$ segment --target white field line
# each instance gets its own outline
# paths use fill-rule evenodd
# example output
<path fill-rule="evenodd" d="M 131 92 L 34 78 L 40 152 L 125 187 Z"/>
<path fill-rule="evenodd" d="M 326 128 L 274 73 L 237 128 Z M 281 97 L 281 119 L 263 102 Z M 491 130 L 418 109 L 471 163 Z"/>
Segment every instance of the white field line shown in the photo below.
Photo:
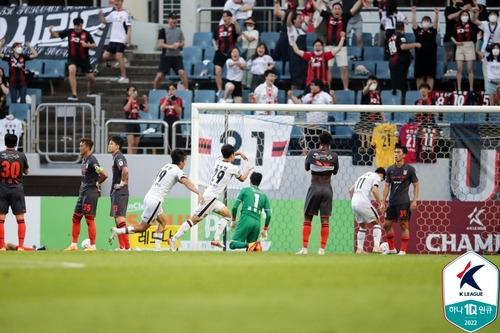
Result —
<path fill-rule="evenodd" d="M 35 269 L 56 268 L 84 268 L 86 265 L 82 263 L 72 262 L 54 262 L 25 260 L 13 259 L 2 259 L 0 262 L 0 270 L 5 269 L 9 269 L 9 270 L 18 268 L 21 269 Z"/>

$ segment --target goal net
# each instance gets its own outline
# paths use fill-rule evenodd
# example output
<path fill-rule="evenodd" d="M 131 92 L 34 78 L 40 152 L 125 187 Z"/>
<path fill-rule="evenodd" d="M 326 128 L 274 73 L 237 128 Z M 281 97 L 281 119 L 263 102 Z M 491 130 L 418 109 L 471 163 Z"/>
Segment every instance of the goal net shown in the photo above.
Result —
<path fill-rule="evenodd" d="M 303 206 L 310 180 L 310 173 L 304 170 L 304 160 L 308 150 L 318 145 L 318 135 L 324 130 L 333 134 L 332 148 L 339 154 L 339 173 L 331 178 L 334 196 L 327 252 L 348 253 L 355 252 L 357 225 L 352 214 L 348 190 L 359 176 L 380 166 L 385 168 L 394 163 L 394 144 L 398 141 L 409 149 L 408 162 L 416 168 L 420 189 L 418 208 L 411 215 L 409 253 L 459 253 L 471 250 L 482 252 L 495 252 L 500 245 L 500 204 L 499 177 L 500 107 L 448 106 L 297 105 L 215 104 L 193 103 L 192 108 L 190 179 L 203 191 L 212 175 L 215 160 L 221 156 L 220 147 L 227 142 L 248 156 L 248 162 L 237 158 L 235 162 L 242 171 L 247 165 L 264 175 L 260 188 L 271 198 L 272 216 L 268 240 L 262 244 L 265 251 L 295 252 L 302 247 Z M 220 250 L 210 246 L 219 216 L 215 214 L 209 216 L 192 229 L 190 237 L 185 236 L 180 248 L 196 250 Z M 239 191 L 250 184 L 248 180 L 243 183 L 233 179 L 229 184 L 223 199 L 230 210 Z M 312 253 L 318 249 L 320 237 L 320 217 L 314 217 L 308 250 Z M 328 112 L 328 123 L 307 123 L 307 112 Z M 369 226 L 364 249 L 370 251 L 373 244 Z M 275 111 L 277 115 L 253 115 L 254 111 L 270 111 Z M 191 212 L 198 206 L 197 196 L 191 196 Z M 399 249 L 400 230 L 396 224 L 396 245 Z M 231 232 L 227 230 L 227 240 L 231 239 Z M 380 194 L 385 186 L 383 181 L 380 186 Z"/>

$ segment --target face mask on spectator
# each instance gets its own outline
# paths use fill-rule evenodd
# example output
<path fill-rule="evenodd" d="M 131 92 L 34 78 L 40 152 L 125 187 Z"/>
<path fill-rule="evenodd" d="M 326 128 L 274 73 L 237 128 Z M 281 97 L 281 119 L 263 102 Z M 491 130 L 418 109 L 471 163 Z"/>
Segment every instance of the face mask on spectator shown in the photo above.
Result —
<path fill-rule="evenodd" d="M 498 56 L 500 53 L 500 49 L 496 48 L 497 49 L 493 49 L 492 52 L 493 56 Z"/>
<path fill-rule="evenodd" d="M 498 18 L 496 15 L 490 15 L 489 18 L 489 22 L 492 23 L 492 24 L 497 22 Z"/>
<path fill-rule="evenodd" d="M 463 23 L 467 23 L 469 20 L 469 16 L 461 16 L 461 20 Z"/>
<path fill-rule="evenodd" d="M 369 90 L 372 91 L 376 90 L 377 86 L 377 85 L 376 83 L 372 83 L 371 85 L 370 83 Z"/>
<path fill-rule="evenodd" d="M 254 30 L 254 26 L 249 25 L 246 27 L 248 31 L 253 31 Z"/>
<path fill-rule="evenodd" d="M 422 24 L 422 28 L 427 29 L 431 27 L 431 22 L 427 21 L 423 21 Z"/>
<path fill-rule="evenodd" d="M 20 55 L 21 54 L 22 54 L 23 49 L 21 48 L 23 47 L 17 47 L 15 50 L 16 54 Z"/>

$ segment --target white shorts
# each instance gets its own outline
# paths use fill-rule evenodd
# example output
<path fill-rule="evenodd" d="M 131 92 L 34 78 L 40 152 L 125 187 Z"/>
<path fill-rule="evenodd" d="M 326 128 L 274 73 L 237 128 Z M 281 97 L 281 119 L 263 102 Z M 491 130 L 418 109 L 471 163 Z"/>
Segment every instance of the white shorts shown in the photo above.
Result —
<path fill-rule="evenodd" d="M 336 54 L 334 58 L 328 61 L 328 67 L 333 67 L 335 60 L 337 64 L 337 67 L 347 67 L 348 63 L 348 59 L 347 48 L 346 46 L 343 46 L 340 51 Z M 336 46 L 325 46 L 324 51 L 332 51 L 338 47 Z"/>
<path fill-rule="evenodd" d="M 460 60 L 467 61 L 472 61 L 476 60 L 476 55 L 475 51 L 474 44 L 473 42 L 464 42 L 464 45 L 460 46 L 458 44 L 456 50 L 455 59 L 456 61 Z"/>
<path fill-rule="evenodd" d="M 144 199 L 144 205 L 145 207 L 143 212 L 141 216 L 141 220 L 146 222 L 150 225 L 155 222 L 159 214 L 163 213 L 162 204 L 163 202 L 157 199 L 158 198 L 150 197 L 146 196 Z"/>
<path fill-rule="evenodd" d="M 353 205 L 352 208 L 354 214 L 355 220 L 358 223 L 369 222 L 373 222 L 380 218 L 376 210 L 373 206 L 374 205 L 363 203 L 365 204 Z"/>
<path fill-rule="evenodd" d="M 225 205 L 220 201 L 216 199 L 218 198 L 205 198 L 205 202 L 204 204 L 200 204 L 196 209 L 193 215 L 195 215 L 203 219 L 211 212 L 213 211 L 217 213 L 219 213 L 221 209 L 225 207 Z"/>
<path fill-rule="evenodd" d="M 361 15 L 358 13 L 349 19 L 347 26 L 346 33 L 346 40 L 347 42 L 347 37 L 353 29 L 355 31 L 355 35 L 358 36 L 362 36 L 363 32 L 363 21 Z"/>

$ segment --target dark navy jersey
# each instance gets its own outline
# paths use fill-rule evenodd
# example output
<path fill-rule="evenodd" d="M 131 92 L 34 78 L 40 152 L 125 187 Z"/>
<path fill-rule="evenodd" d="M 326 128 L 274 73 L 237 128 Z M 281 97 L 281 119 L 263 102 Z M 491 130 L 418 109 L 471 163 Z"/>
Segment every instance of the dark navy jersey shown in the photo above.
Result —
<path fill-rule="evenodd" d="M 413 183 L 418 182 L 418 177 L 417 179 L 415 168 L 407 163 L 402 166 L 398 167 L 394 164 L 387 168 L 386 175 L 386 186 L 390 186 L 389 202 L 389 206 L 395 206 L 410 203 L 409 192 L 409 186 Z"/>

